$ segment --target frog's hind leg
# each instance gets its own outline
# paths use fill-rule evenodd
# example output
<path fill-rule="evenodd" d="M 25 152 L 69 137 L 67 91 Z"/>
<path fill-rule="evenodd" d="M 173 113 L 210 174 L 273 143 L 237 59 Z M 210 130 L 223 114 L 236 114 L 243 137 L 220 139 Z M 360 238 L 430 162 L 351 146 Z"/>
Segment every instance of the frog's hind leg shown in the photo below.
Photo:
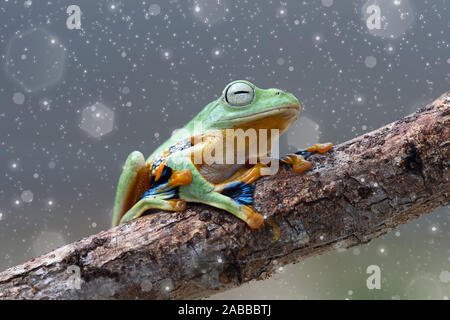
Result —
<path fill-rule="evenodd" d="M 244 221 L 253 229 L 259 228 L 264 223 L 264 217 L 252 209 L 254 199 L 255 181 L 261 177 L 261 169 L 268 167 L 262 163 L 258 163 L 249 169 L 241 169 L 229 179 L 219 184 L 214 185 L 213 191 L 208 194 L 201 202 L 226 210 Z"/>
<path fill-rule="evenodd" d="M 261 214 L 254 211 L 250 206 L 253 202 L 253 196 L 254 186 L 242 183 L 237 182 L 236 186 L 227 190 L 226 189 L 220 193 L 212 191 L 212 192 L 206 194 L 200 199 L 194 200 L 197 202 L 201 202 L 217 208 L 219 208 L 231 213 L 245 222 L 250 228 L 255 229 L 259 228 L 264 223 L 264 218 Z"/>
<path fill-rule="evenodd" d="M 184 211 L 186 207 L 186 201 L 179 199 L 178 188 L 180 186 L 187 185 L 192 182 L 192 176 L 191 171 L 187 169 L 179 171 L 180 170 L 174 170 L 162 163 L 156 170 L 157 175 L 151 176 L 151 186 L 142 196 L 126 213 L 121 219 L 120 224 L 134 219 L 143 215 L 147 211 L 151 209 L 158 209 L 172 211 Z"/>
<path fill-rule="evenodd" d="M 128 157 L 126 161 L 121 175 L 119 181 L 116 193 L 115 201 L 114 205 L 112 225 L 113 227 L 118 225 L 121 218 L 129 208 L 133 206 L 142 195 L 150 186 L 150 177 L 151 173 L 149 167 L 145 163 L 145 159 L 141 152 L 137 151 L 133 151 Z"/>
<path fill-rule="evenodd" d="M 198 202 L 222 209 L 238 217 L 248 224 L 250 228 L 255 229 L 260 227 L 264 221 L 264 217 L 260 214 L 254 211 L 250 206 L 253 202 L 253 194 L 254 188 L 252 184 L 248 184 L 239 180 L 247 172 L 244 170 L 238 171 L 234 177 L 236 184 L 228 180 L 229 184 L 219 189 L 215 190 L 215 186 L 202 177 L 193 163 L 190 156 L 186 156 L 182 154 L 176 154 L 168 160 L 172 167 L 182 169 L 188 168 L 196 177 L 195 182 L 189 185 L 179 186 L 178 197 L 189 202 Z M 252 180 L 253 175 L 249 175 L 248 180 Z"/>
<path fill-rule="evenodd" d="M 190 186 L 186 189 L 180 188 L 180 196 L 188 201 L 199 202 L 218 208 L 222 209 L 234 215 L 244 221 L 250 228 L 255 229 L 259 228 L 264 223 L 264 217 L 252 209 L 254 190 L 255 186 L 241 181 L 236 181 L 230 183 L 219 191 L 214 191 L 214 189 L 209 192 L 200 195 L 196 195 L 188 190 Z"/>
<path fill-rule="evenodd" d="M 186 201 L 181 199 L 177 199 L 165 200 L 166 194 L 157 194 L 159 195 L 149 196 L 141 199 L 124 215 L 120 221 L 122 223 L 132 220 L 143 215 L 147 211 L 151 209 L 158 209 L 170 211 L 184 211 L 186 208 Z M 167 196 L 172 196 L 172 193 Z"/>

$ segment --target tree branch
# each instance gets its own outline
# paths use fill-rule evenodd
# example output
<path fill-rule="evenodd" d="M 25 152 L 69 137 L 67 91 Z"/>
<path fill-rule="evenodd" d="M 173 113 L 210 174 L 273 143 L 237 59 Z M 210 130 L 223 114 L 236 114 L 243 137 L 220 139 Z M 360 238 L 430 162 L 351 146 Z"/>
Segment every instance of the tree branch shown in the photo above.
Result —
<path fill-rule="evenodd" d="M 341 247 L 348 247 L 365 243 L 425 213 L 449 204 L 450 185 L 448 172 L 450 137 L 450 91 L 440 98 L 408 117 L 339 145 L 326 154 L 312 156 L 313 168 L 304 174 L 296 174 L 284 166 L 277 175 L 265 177 L 257 181 L 255 196 L 255 209 L 267 217 L 263 227 L 252 231 L 241 221 L 226 212 L 203 205 L 191 204 L 184 213 L 158 212 L 83 239 L 0 273 L 0 299 L 41 299 L 128 298 L 173 299 L 205 297 L 255 279 L 264 279 L 280 266 Z"/>

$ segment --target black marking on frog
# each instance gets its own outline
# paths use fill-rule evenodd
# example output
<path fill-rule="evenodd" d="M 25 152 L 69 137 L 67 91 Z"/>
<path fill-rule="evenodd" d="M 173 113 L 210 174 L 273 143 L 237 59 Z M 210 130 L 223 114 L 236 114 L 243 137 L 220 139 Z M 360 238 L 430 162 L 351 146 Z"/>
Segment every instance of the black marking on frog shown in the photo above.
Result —
<path fill-rule="evenodd" d="M 152 169 L 155 170 L 165 161 L 167 157 L 173 154 L 184 150 L 188 148 L 192 147 L 192 145 L 190 137 L 183 139 L 171 146 L 166 150 L 155 156 L 153 160 Z"/>
<path fill-rule="evenodd" d="M 156 170 L 164 161 L 167 158 L 161 154 L 158 155 L 153 159 L 152 164 L 152 170 Z"/>
<path fill-rule="evenodd" d="M 295 154 L 303 156 L 305 160 L 313 154 L 315 153 L 308 151 L 305 150 L 307 149 L 301 149 L 303 150 L 298 150 L 300 151 L 295 152 Z"/>
<path fill-rule="evenodd" d="M 254 196 L 255 186 L 254 184 L 247 184 L 247 183 L 239 181 L 231 184 L 223 189 L 222 194 L 231 198 L 237 203 L 241 205 L 252 205 L 254 200 Z"/>
<path fill-rule="evenodd" d="M 178 198 L 178 187 L 172 187 L 168 185 L 168 183 L 171 177 L 173 172 L 171 168 L 167 166 L 164 166 L 160 178 L 155 182 L 155 176 L 151 176 L 151 187 L 142 195 L 141 199 L 152 196 L 158 196 L 158 198 L 169 199 Z"/>
<path fill-rule="evenodd" d="M 169 148 L 169 153 L 172 154 L 186 149 L 192 147 L 192 145 L 190 137 L 183 139 L 178 142 L 170 147 Z"/>
<path fill-rule="evenodd" d="M 164 166 L 159 179 L 157 180 L 159 181 L 155 181 L 155 177 L 153 174 L 151 177 L 151 185 L 152 187 L 156 187 L 167 183 L 172 175 L 172 169 L 169 167 L 165 165 Z"/>
<path fill-rule="evenodd" d="M 172 168 L 164 164 L 165 160 L 172 154 L 176 153 L 191 147 L 192 146 L 191 142 L 190 137 L 181 140 L 175 144 L 171 146 L 166 150 L 155 156 L 152 162 L 152 170 L 153 172 L 158 169 L 160 165 L 164 165 L 159 179 L 155 182 L 155 176 L 156 175 L 152 174 L 150 180 L 151 186 L 144 194 L 141 198 L 142 199 L 147 197 L 156 196 L 163 199 L 169 199 L 178 198 L 179 196 L 178 192 L 179 188 L 169 186 L 168 183 L 172 175 Z"/>

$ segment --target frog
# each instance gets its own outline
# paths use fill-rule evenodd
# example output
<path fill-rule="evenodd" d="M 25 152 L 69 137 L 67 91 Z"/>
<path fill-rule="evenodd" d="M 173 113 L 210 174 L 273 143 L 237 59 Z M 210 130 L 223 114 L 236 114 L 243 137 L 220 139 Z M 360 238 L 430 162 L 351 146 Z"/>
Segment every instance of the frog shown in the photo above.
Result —
<path fill-rule="evenodd" d="M 249 163 L 250 154 L 244 156 L 244 161 L 220 162 L 196 161 L 195 155 L 224 146 L 223 138 L 235 130 L 275 130 L 277 134 L 269 137 L 269 142 L 279 138 L 299 117 L 301 108 L 300 101 L 292 94 L 276 88 L 262 89 L 245 80 L 236 80 L 226 85 L 219 97 L 207 105 L 180 130 L 178 130 L 155 150 L 146 160 L 140 151 L 132 151 L 126 159 L 118 184 L 114 204 L 112 224 L 113 227 L 140 217 L 148 212 L 159 210 L 178 212 L 186 211 L 187 203 L 202 203 L 228 212 L 245 222 L 250 229 L 258 229 L 264 224 L 264 216 L 253 208 L 256 181 L 265 174 L 268 167 L 267 156 L 271 156 L 266 149 L 260 152 L 259 147 Z M 333 147 L 332 143 L 318 143 L 310 147 L 282 157 L 277 161 L 291 166 L 293 171 L 299 174 L 309 169 L 313 165 L 307 158 L 316 153 L 325 153 Z M 241 140 L 249 149 L 249 139 Z M 256 144 L 261 144 L 262 139 L 258 139 Z M 197 129 L 200 122 L 201 128 Z"/>

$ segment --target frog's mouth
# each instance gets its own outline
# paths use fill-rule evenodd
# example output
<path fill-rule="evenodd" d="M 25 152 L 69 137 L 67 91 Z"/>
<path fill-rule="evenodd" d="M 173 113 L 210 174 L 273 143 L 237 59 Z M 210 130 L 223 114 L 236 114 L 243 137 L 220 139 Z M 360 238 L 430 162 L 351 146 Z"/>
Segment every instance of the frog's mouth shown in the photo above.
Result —
<path fill-rule="evenodd" d="M 280 130 L 280 133 L 284 132 L 297 118 L 300 112 L 300 104 L 290 104 L 288 105 L 284 105 L 268 109 L 250 114 L 237 116 L 235 117 L 229 118 L 223 121 L 227 123 L 232 122 L 232 125 L 229 125 L 228 128 L 254 129 L 256 130 L 261 129 L 276 129 Z"/>
<path fill-rule="evenodd" d="M 300 113 L 300 105 L 296 104 L 291 104 L 289 105 L 281 106 L 261 111 L 245 115 L 243 115 L 231 118 L 225 119 L 225 121 L 238 120 L 247 120 L 245 119 L 253 120 L 257 120 L 269 116 L 269 117 L 274 115 L 291 117 L 296 116 Z"/>
<path fill-rule="evenodd" d="M 241 115 L 224 120 L 223 123 L 228 123 L 228 128 L 241 129 L 245 130 L 250 129 L 258 130 L 263 129 L 269 130 L 274 129 L 278 129 L 280 133 L 282 133 L 295 122 L 300 112 L 300 104 L 290 104 L 276 107 L 245 115 Z"/>

